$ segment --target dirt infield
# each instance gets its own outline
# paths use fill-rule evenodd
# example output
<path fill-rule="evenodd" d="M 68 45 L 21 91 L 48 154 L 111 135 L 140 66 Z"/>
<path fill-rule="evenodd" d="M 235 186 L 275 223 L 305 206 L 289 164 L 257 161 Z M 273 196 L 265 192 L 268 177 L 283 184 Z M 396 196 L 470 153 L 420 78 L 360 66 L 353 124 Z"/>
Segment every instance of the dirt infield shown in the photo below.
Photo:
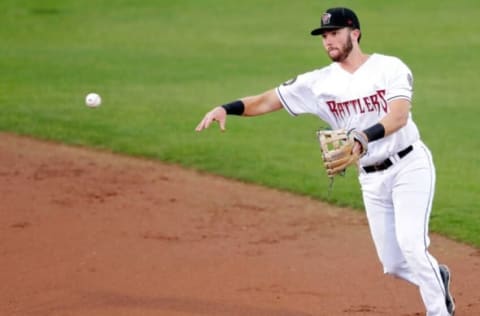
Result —
<path fill-rule="evenodd" d="M 163 315 L 253 316 L 362 315 L 424 315 L 416 287 L 382 274 L 363 214 L 345 209 L 339 209 L 311 199 L 150 161 L 50 143 L 0 133 L 0 315 L 103 315 Z M 458 315 L 480 315 L 480 251 L 433 234 L 431 251 L 437 258 L 452 268 Z"/>

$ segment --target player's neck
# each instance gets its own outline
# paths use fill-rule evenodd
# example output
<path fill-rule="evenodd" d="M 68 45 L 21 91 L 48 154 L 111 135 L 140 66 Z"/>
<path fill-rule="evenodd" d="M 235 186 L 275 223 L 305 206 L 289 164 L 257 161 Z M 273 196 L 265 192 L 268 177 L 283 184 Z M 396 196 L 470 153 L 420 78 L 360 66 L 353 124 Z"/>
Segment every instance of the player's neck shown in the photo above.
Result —
<path fill-rule="evenodd" d="M 342 68 L 346 71 L 352 73 L 353 73 L 358 69 L 368 60 L 369 56 L 369 55 L 365 54 L 360 50 L 353 50 L 346 59 L 339 63 Z"/>

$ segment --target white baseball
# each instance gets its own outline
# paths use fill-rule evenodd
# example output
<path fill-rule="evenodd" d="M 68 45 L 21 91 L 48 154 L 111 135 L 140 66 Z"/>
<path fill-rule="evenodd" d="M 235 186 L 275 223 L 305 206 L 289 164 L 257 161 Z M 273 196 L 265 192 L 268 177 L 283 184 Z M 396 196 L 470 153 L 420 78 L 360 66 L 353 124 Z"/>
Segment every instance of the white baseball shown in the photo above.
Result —
<path fill-rule="evenodd" d="M 100 106 L 102 101 L 100 95 L 99 95 L 96 93 L 90 93 L 86 96 L 85 101 L 86 105 L 89 107 L 96 107 Z"/>

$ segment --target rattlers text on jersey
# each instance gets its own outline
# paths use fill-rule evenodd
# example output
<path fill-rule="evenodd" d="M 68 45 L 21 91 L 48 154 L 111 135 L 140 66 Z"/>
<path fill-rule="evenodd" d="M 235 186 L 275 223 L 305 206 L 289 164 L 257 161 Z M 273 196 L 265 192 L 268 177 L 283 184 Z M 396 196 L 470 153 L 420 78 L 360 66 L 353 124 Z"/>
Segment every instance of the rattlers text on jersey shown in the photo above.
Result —
<path fill-rule="evenodd" d="M 389 112 L 388 102 L 400 98 L 411 100 L 413 91 L 413 78 L 410 70 L 399 58 L 378 54 L 372 54 L 364 64 L 352 74 L 346 71 L 337 63 L 333 63 L 323 68 L 302 74 L 278 87 L 276 91 L 285 109 L 293 116 L 308 113 L 317 115 L 333 129 L 343 128 L 347 130 L 354 128 L 359 130 L 363 130 L 375 124 Z M 360 165 L 370 165 L 382 161 L 416 142 L 419 138 L 419 132 L 410 115 L 406 126 L 391 135 L 369 144 L 368 153 L 360 161 Z"/>

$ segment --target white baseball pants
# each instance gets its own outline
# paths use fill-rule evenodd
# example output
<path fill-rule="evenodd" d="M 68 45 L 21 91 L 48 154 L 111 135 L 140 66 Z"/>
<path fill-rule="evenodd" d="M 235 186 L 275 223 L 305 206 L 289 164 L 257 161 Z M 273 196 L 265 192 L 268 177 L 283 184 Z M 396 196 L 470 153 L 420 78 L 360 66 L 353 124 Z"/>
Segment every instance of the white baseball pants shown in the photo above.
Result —
<path fill-rule="evenodd" d="M 359 180 L 361 185 L 366 212 L 372 237 L 380 260 L 386 274 L 392 274 L 417 285 L 427 311 L 427 316 L 448 316 L 445 301 L 445 290 L 439 272 L 438 262 L 428 251 L 429 244 L 428 229 L 435 187 L 435 169 L 430 151 L 422 142 L 418 140 L 413 146 L 414 150 L 401 159 L 397 157 L 393 157 L 394 164 L 386 170 L 369 173 L 360 170 Z"/>

